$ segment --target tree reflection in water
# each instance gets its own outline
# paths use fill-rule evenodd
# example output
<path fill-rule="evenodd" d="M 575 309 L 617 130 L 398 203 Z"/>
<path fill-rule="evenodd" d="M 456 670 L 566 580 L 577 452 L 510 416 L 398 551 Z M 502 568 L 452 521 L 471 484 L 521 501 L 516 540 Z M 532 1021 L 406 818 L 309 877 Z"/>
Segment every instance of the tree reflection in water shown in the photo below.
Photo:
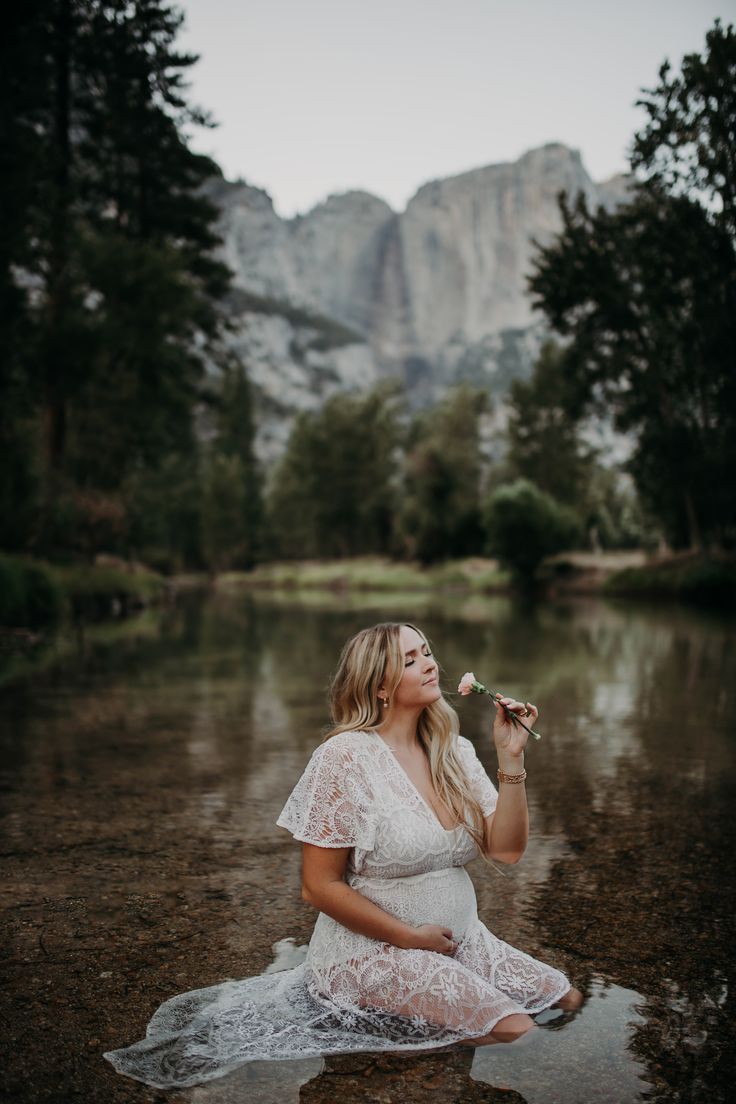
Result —
<path fill-rule="evenodd" d="M 663 1104 L 676 1100 L 710 1104 L 730 1098 L 733 1084 L 734 944 L 735 933 L 734 868 L 736 786 L 732 779 L 683 777 L 682 770 L 647 767 L 645 757 L 621 763 L 616 778 L 601 783 L 596 809 L 575 807 L 565 827 L 575 855 L 557 861 L 531 901 L 529 917 L 553 944 L 612 982 L 643 994 L 638 1010 L 644 1018 L 633 1029 L 629 1050 L 645 1067 L 650 1087 L 644 1099 Z"/>

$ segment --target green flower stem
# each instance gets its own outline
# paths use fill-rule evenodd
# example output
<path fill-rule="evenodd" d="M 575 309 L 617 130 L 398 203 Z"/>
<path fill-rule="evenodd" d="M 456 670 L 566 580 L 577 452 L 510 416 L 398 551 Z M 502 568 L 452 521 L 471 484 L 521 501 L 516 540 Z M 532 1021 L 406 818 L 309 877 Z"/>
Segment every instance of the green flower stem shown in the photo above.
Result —
<path fill-rule="evenodd" d="M 507 715 L 512 721 L 525 729 L 533 738 L 537 740 L 541 739 L 541 735 L 530 728 L 502 702 L 497 700 L 496 693 L 488 689 L 476 680 L 471 686 L 471 690 L 476 693 L 486 694 L 492 697 L 497 705 L 501 705 Z"/>

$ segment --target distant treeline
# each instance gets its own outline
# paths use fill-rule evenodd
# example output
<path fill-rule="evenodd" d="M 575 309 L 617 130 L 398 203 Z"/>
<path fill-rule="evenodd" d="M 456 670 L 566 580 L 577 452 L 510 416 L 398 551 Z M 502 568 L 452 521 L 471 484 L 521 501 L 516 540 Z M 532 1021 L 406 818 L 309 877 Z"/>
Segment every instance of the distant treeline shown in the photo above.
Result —
<path fill-rule="evenodd" d="M 213 161 L 188 150 L 186 127 L 214 125 L 204 111 L 187 104 L 183 78 L 197 56 L 177 54 L 175 42 L 183 17 L 163 0 L 29 0 L 6 13 L 2 46 L 2 229 L 0 233 L 0 507 L 3 549 L 56 561 L 90 560 L 101 551 L 145 562 L 160 570 L 246 568 L 267 558 L 345 556 L 375 551 L 428 562 L 485 552 L 498 555 L 522 575 L 531 573 L 540 556 L 567 546 L 627 547 L 667 540 L 673 547 L 736 546 L 736 155 L 736 38 L 716 20 L 703 55 L 687 55 L 676 77 L 665 64 L 643 104 L 649 118 L 629 153 L 638 182 L 629 203 L 611 214 L 560 194 L 562 232 L 538 252 L 528 290 L 558 336 L 544 346 L 532 376 L 502 396 L 460 385 L 432 409 L 410 412 L 397 385 L 333 397 L 320 411 L 297 418 L 284 457 L 271 471 L 263 472 L 253 456 L 254 414 L 247 369 L 228 348 L 226 303 L 232 273 L 214 258 L 216 210 L 203 196 L 202 182 L 221 171 Z M 603 414 L 637 443 L 624 476 L 603 466 L 584 436 L 590 414 Z M 503 462 L 488 462 L 482 420 L 501 399 L 510 411 Z"/>

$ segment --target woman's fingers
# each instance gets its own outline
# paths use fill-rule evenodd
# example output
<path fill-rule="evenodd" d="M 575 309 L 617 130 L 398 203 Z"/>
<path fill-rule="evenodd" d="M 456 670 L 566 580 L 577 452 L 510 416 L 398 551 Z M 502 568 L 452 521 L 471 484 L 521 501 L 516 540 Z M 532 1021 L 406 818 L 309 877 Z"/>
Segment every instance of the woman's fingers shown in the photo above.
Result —
<path fill-rule="evenodd" d="M 523 701 L 518 701 L 514 698 L 504 698 L 499 692 L 493 700 L 493 704 L 503 708 L 503 704 L 512 713 L 518 714 L 520 716 L 532 716 L 535 721 L 540 712 L 529 700 L 524 705 Z"/>
<path fill-rule="evenodd" d="M 523 709 L 523 703 L 517 701 L 511 697 L 503 697 L 502 695 L 498 694 L 494 700 L 495 703 L 505 705 L 509 707 L 516 706 L 521 706 Z"/>
<path fill-rule="evenodd" d="M 453 939 L 452 929 L 436 924 L 424 924 L 415 929 L 417 942 L 413 945 L 420 949 L 430 950 L 449 955 L 454 954 L 460 943 Z"/>
<path fill-rule="evenodd" d="M 526 706 L 521 702 L 509 697 L 503 697 L 499 694 L 494 700 L 494 704 L 501 705 L 505 705 L 511 712 L 518 713 L 523 716 L 526 712 L 528 708 L 533 709 L 528 702 Z"/>

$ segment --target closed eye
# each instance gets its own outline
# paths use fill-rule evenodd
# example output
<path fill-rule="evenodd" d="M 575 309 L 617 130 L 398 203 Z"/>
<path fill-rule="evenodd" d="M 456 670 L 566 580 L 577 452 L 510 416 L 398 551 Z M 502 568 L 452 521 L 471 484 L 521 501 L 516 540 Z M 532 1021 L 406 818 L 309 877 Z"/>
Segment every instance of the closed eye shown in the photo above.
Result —
<path fill-rule="evenodd" d="M 432 651 L 428 649 L 422 652 L 422 656 L 428 657 L 432 655 Z M 405 667 L 411 665 L 415 662 L 412 658 L 405 663 Z"/>

